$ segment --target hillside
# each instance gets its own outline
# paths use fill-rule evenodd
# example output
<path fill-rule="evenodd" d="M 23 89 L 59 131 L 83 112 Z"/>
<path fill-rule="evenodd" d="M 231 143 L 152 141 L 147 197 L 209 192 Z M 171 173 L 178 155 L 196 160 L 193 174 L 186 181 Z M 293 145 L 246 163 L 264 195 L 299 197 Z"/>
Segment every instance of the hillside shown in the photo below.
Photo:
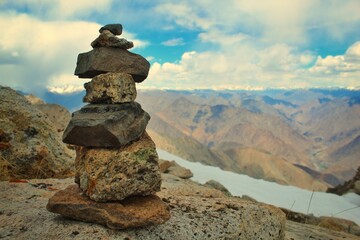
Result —
<path fill-rule="evenodd" d="M 268 181 L 273 181 L 282 184 L 296 186 L 302 188 L 312 189 L 316 191 L 323 191 L 328 187 L 322 181 L 321 179 L 318 180 L 314 178 L 306 172 L 290 163 L 284 159 L 276 157 L 270 153 L 251 148 L 236 148 L 227 150 L 225 152 L 232 160 L 232 165 L 228 170 L 238 172 L 259 179 L 264 179 Z"/>
<path fill-rule="evenodd" d="M 237 172 L 247 172 L 256 177 L 255 172 L 260 171 L 262 178 L 285 184 L 293 185 L 311 189 L 315 183 L 323 188 L 329 184 L 335 185 L 350 179 L 354 174 L 358 166 L 356 147 L 345 147 L 356 145 L 356 138 L 360 133 L 360 105 L 354 100 L 360 91 L 343 91 L 340 95 L 331 91 L 310 90 L 232 91 L 216 91 L 206 90 L 184 91 L 140 91 L 138 97 L 141 104 L 152 116 L 149 127 L 152 131 L 158 145 L 169 151 L 193 161 L 197 161 Z M 274 177 L 265 162 L 254 159 L 254 151 L 259 159 L 263 158 L 266 152 L 266 158 L 274 162 L 273 171 L 277 170 L 281 176 Z M 287 178 L 282 174 L 290 174 L 297 176 L 304 176 L 306 184 L 301 184 L 294 179 Z M 257 166 L 257 170 L 244 169 L 242 163 L 246 162 L 250 163 L 250 159 L 255 162 L 252 167 Z M 172 132 L 176 132 L 176 138 Z"/>

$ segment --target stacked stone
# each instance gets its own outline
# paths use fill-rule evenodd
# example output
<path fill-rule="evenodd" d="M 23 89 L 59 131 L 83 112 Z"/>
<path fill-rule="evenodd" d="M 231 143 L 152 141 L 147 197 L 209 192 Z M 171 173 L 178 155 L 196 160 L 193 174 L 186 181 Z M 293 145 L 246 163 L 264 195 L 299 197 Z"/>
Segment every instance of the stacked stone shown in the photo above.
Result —
<path fill-rule="evenodd" d="M 50 199 L 47 210 L 80 220 L 99 223 L 112 228 L 118 228 L 137 227 L 150 224 L 161 224 L 170 218 L 166 205 L 154 194 L 161 189 L 161 176 L 158 163 L 158 157 L 155 145 L 145 130 L 150 117 L 135 100 L 137 94 L 135 84 L 144 81 L 147 77 L 150 65 L 148 61 L 140 55 L 129 52 L 128 49 L 133 48 L 133 43 L 125 39 L 116 37 L 122 33 L 122 24 L 109 24 L 99 30 L 100 36 L 91 43 L 93 50 L 89 52 L 79 54 L 75 74 L 81 78 L 92 78 L 91 82 L 85 83 L 86 94 L 83 101 L 90 103 L 74 113 L 63 135 L 63 139 L 65 143 L 76 145 L 76 157 L 75 164 L 76 172 L 75 181 L 79 186 L 72 186 Z M 88 213 L 93 212 L 93 217 Z"/>

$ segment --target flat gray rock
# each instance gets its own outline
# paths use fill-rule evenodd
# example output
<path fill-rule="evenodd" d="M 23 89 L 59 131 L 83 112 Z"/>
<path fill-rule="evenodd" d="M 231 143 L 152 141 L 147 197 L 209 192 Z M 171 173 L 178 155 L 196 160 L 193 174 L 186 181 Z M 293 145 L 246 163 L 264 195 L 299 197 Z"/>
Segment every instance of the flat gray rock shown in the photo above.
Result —
<path fill-rule="evenodd" d="M 133 47 L 134 46 L 133 42 L 127 40 L 123 38 L 119 38 L 117 37 L 109 31 L 108 30 L 104 30 L 100 35 L 99 37 L 94 40 L 91 44 L 92 47 L 95 48 L 104 47 L 108 47 L 124 49 L 129 49 Z"/>
<path fill-rule="evenodd" d="M 104 74 L 101 74 L 95 77 L 89 82 L 84 84 L 86 90 L 86 94 L 82 101 L 92 103 L 102 103 L 111 104 L 130 102 L 134 101 L 137 95 L 135 83 L 131 75 L 124 73 L 108 73 Z"/>
<path fill-rule="evenodd" d="M 142 109 L 140 104 L 135 102 L 127 102 L 129 103 L 115 104 L 90 104 L 85 106 L 78 111 L 74 112 L 72 118 L 63 135 L 63 142 L 70 144 L 81 146 L 90 147 L 115 148 L 126 145 L 135 140 L 139 139 L 144 132 L 150 117 L 150 115 Z"/>
<path fill-rule="evenodd" d="M 100 34 L 101 33 L 105 30 L 107 30 L 114 34 L 115 35 L 120 35 L 122 34 L 122 30 L 123 28 L 121 24 L 108 24 L 104 26 L 99 29 Z"/>
<path fill-rule="evenodd" d="M 92 78 L 100 74 L 110 72 L 114 72 L 127 73 L 131 75 L 136 82 L 141 82 L 145 80 L 148 75 L 150 64 L 145 58 L 140 55 L 132 53 L 126 50 L 118 48 L 103 47 L 99 47 L 85 53 L 78 54 L 77 65 L 75 70 L 75 74 L 80 78 Z"/>

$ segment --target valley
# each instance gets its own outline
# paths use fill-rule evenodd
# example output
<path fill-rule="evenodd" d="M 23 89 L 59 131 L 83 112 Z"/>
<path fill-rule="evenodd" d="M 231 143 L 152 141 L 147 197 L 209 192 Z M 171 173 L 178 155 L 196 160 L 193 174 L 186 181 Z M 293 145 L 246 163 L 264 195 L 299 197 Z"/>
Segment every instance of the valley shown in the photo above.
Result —
<path fill-rule="evenodd" d="M 229 90 L 219 91 L 205 90 L 183 91 L 165 90 L 139 91 L 138 100 L 145 110 L 149 112 L 152 118 L 149 124 L 149 133 L 154 139 L 158 148 L 163 149 L 186 159 L 203 163 L 208 165 L 217 166 L 225 170 L 246 174 L 252 177 L 313 190 L 325 191 L 329 186 L 335 186 L 353 177 L 360 162 L 358 156 L 360 156 L 360 91 L 340 90 L 326 90 L 310 89 L 303 90 L 233 91 Z"/>

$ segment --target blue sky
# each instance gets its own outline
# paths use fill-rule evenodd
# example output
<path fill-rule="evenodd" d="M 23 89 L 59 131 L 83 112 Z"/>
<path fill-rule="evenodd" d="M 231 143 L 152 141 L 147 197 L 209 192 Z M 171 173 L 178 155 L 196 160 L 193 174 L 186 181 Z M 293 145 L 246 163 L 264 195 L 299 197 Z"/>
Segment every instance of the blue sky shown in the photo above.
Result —
<path fill-rule="evenodd" d="M 154 1 L 76 0 L 0 0 L 0 27 L 2 31 L 0 38 L 0 84 L 24 91 L 39 94 L 46 90 L 59 93 L 69 93 L 83 89 L 84 80 L 73 76 L 77 56 L 80 52 L 91 51 L 90 43 L 98 36 L 98 29 L 103 25 L 109 23 L 123 23 L 124 31 L 122 37 L 134 42 L 135 46 L 131 51 L 142 55 L 150 61 L 151 67 L 148 79 L 136 86 L 140 89 L 245 89 L 333 87 L 360 88 L 360 0 L 290 0 L 261 0 L 257 1 L 239 0 L 230 0 L 218 1 L 212 0 Z"/>

